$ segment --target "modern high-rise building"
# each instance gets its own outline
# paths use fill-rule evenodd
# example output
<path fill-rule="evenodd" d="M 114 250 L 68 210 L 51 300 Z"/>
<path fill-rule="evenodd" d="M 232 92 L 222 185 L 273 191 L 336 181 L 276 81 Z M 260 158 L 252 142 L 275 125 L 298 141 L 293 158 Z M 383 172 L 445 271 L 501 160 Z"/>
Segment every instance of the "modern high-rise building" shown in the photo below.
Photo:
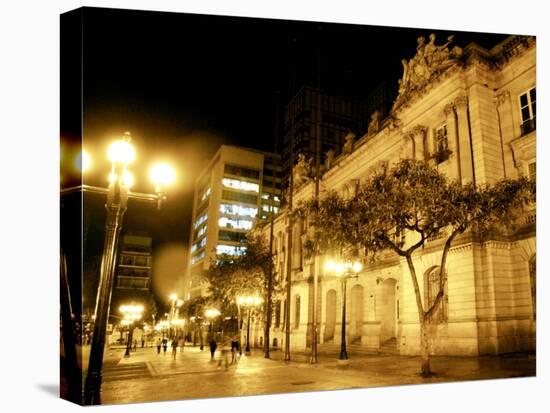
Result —
<path fill-rule="evenodd" d="M 205 284 L 202 275 L 219 254 L 240 255 L 246 248 L 243 244 L 246 234 L 258 220 L 268 220 L 272 211 L 275 215 L 279 211 L 281 185 L 279 157 L 273 154 L 252 149 L 223 145 L 200 174 L 195 183 L 188 268 L 184 294 L 187 299 L 205 294 Z"/>
<path fill-rule="evenodd" d="M 291 158 L 295 164 L 298 154 L 304 155 L 307 160 L 314 159 L 316 154 L 317 124 L 318 108 L 320 104 L 321 153 L 324 154 L 331 149 L 338 153 L 344 144 L 346 135 L 351 132 L 357 134 L 363 132 L 365 120 L 361 102 L 344 97 L 328 95 L 319 89 L 304 85 L 291 100 L 285 108 L 283 122 L 282 168 L 283 186 L 288 187 Z"/>
<path fill-rule="evenodd" d="M 317 124 L 318 111 L 320 114 L 321 154 L 321 163 L 323 163 L 329 150 L 334 151 L 334 155 L 340 154 L 348 136 L 359 137 L 368 131 L 368 126 L 371 120 L 371 115 L 377 110 L 383 118 L 387 115 L 397 91 L 390 83 L 384 82 L 363 99 L 354 99 L 347 97 L 334 95 L 322 90 L 308 86 L 303 86 L 287 105 L 284 112 L 282 139 L 282 178 L 283 188 L 288 187 L 291 157 L 295 164 L 299 153 L 304 155 L 306 160 L 314 161 L 316 154 Z"/>

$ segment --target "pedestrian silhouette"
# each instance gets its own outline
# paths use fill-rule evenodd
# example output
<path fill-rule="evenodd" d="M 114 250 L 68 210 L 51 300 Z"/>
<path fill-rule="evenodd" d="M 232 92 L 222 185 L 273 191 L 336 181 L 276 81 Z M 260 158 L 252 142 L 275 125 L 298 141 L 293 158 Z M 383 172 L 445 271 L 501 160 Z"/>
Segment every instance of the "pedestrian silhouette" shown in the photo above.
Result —
<path fill-rule="evenodd" d="M 217 345 L 216 341 L 212 338 L 209 345 L 210 345 L 211 359 L 212 361 L 214 358 L 215 353 L 217 346 Z"/>
<path fill-rule="evenodd" d="M 160 338 L 159 338 L 157 342 L 157 354 L 160 354 L 162 342 Z"/>
<path fill-rule="evenodd" d="M 172 341 L 171 345 L 172 347 L 172 353 L 173 359 L 176 359 L 176 356 L 178 344 L 178 339 L 176 338 L 175 337 Z"/>

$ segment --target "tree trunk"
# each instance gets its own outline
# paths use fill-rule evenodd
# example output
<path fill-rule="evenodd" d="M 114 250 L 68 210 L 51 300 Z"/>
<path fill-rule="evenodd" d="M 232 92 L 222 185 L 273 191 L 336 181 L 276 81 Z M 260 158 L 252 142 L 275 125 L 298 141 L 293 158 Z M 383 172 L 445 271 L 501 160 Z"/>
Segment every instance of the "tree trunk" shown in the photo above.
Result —
<path fill-rule="evenodd" d="M 423 319 L 420 326 L 421 330 L 421 375 L 424 377 L 429 377 L 431 374 L 430 364 L 429 341 L 429 324 L 427 320 Z"/>
<path fill-rule="evenodd" d="M 413 284 L 415 295 L 419 319 L 420 329 L 421 360 L 421 374 L 424 378 L 431 374 L 430 367 L 429 340 L 428 319 L 426 319 L 424 310 L 423 308 L 422 299 L 414 265 L 412 257 L 409 253 L 406 258 Z"/>

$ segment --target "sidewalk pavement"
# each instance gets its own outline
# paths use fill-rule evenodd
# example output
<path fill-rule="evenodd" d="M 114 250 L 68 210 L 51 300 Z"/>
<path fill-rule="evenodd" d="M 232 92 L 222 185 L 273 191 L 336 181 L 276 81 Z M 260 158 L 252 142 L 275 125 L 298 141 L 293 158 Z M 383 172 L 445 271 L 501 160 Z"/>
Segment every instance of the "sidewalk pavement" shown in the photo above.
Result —
<path fill-rule="evenodd" d="M 139 349 L 128 358 L 122 357 L 116 365 L 108 367 L 104 372 L 103 403 L 124 403 L 133 402 L 280 393 L 374 387 L 413 384 L 534 376 L 536 369 L 536 356 L 527 354 L 516 354 L 507 356 L 465 357 L 432 357 L 433 377 L 424 378 L 419 375 L 420 357 L 372 355 L 359 355 L 351 357 L 347 365 L 340 365 L 335 354 L 319 354 L 319 363 L 309 364 L 309 354 L 302 352 L 291 353 L 291 361 L 283 361 L 283 351 L 273 351 L 270 359 L 264 359 L 261 349 L 255 349 L 250 356 L 243 355 L 239 362 L 228 367 L 218 364 L 221 355 L 217 351 L 214 362 L 210 360 L 210 354 L 206 347 L 203 352 L 197 347 L 186 347 L 182 353 L 179 348 L 174 360 L 170 349 L 165 353 L 157 354 L 155 349 Z"/>

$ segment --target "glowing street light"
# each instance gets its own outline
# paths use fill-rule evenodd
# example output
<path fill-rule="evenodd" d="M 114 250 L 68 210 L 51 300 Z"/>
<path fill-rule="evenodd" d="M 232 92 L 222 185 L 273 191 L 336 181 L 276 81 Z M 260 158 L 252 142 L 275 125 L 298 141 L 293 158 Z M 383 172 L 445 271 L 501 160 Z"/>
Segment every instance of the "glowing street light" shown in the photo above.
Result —
<path fill-rule="evenodd" d="M 130 357 L 130 352 L 132 344 L 133 334 L 135 323 L 141 319 L 144 308 L 142 305 L 120 305 L 119 311 L 123 314 L 123 318 L 120 323 L 125 326 L 128 326 L 129 330 L 125 355 L 125 357 Z"/>
<path fill-rule="evenodd" d="M 209 320 L 210 326 L 210 332 L 211 340 L 213 337 L 213 327 L 215 318 L 216 318 L 221 315 L 221 313 L 218 309 L 212 308 L 205 310 L 204 314 L 207 319 Z"/>
<path fill-rule="evenodd" d="M 263 300 L 260 296 L 254 295 L 249 295 L 245 296 L 237 296 L 237 304 L 239 311 L 240 315 L 240 306 L 248 307 L 247 328 L 246 346 L 245 350 L 245 354 L 250 354 L 250 342 L 249 338 L 250 334 L 250 327 L 251 309 L 256 307 L 262 304 Z M 240 339 L 240 333 L 239 336 Z"/>
<path fill-rule="evenodd" d="M 347 290 L 347 278 L 357 278 L 357 274 L 362 270 L 363 267 L 360 261 L 350 262 L 344 262 L 332 260 L 328 260 L 325 264 L 325 270 L 329 273 L 341 278 L 342 298 L 342 320 L 341 343 L 341 350 L 339 360 L 348 360 L 346 344 L 346 312 Z"/>
<path fill-rule="evenodd" d="M 165 190 L 166 186 L 173 184 L 175 180 L 175 173 L 172 167 L 167 164 L 163 163 L 157 163 L 151 168 L 150 173 L 150 178 L 155 186 L 155 190 L 157 194 L 158 198 L 158 207 L 159 209 L 162 201 L 166 200 L 166 195 Z"/>

